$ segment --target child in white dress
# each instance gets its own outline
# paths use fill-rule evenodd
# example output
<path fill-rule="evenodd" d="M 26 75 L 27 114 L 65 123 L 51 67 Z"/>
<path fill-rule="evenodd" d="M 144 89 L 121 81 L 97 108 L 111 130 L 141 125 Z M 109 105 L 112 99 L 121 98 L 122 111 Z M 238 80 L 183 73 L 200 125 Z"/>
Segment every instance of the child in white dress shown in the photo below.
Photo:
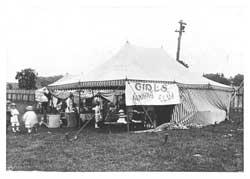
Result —
<path fill-rule="evenodd" d="M 19 112 L 16 107 L 16 105 L 17 104 L 13 103 L 11 105 L 10 113 L 11 111 L 11 115 L 10 122 L 11 120 L 12 131 L 13 133 L 20 132 L 19 125 L 20 127 L 20 124 L 18 118 Z"/>
<path fill-rule="evenodd" d="M 33 107 L 31 106 L 27 106 L 26 108 L 27 112 L 25 112 L 25 114 L 23 116 L 23 120 L 25 124 L 25 128 L 27 129 L 29 134 L 31 133 L 33 128 L 35 128 L 36 131 L 38 129 L 36 128 L 38 125 L 38 119 L 36 114 L 33 110 Z"/>

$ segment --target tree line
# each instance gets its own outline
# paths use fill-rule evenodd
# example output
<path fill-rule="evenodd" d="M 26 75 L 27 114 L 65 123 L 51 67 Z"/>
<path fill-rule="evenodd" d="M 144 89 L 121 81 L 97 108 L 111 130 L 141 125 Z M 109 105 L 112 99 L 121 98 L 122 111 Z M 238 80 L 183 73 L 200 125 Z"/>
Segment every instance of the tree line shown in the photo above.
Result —
<path fill-rule="evenodd" d="M 241 82 L 245 79 L 244 78 L 243 74 L 238 74 L 233 77 L 232 76 L 228 78 L 225 77 L 223 73 L 219 73 L 213 74 L 214 73 L 210 73 L 208 74 L 203 74 L 203 76 L 207 78 L 216 82 L 217 82 L 227 85 L 240 86 Z"/>

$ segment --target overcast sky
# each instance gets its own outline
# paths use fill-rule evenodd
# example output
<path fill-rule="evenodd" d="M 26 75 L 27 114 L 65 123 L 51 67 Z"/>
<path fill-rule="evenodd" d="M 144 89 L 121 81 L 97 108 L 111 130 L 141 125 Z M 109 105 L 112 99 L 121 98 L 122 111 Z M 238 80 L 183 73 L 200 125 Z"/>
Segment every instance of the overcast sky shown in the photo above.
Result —
<path fill-rule="evenodd" d="M 209 73 L 222 72 L 228 77 L 240 73 L 244 73 L 244 67 L 246 59 L 247 44 L 245 36 L 246 24 L 249 20 L 247 16 L 248 7 L 246 1 L 230 1 L 226 0 L 220 1 L 147 1 L 109 1 L 55 0 L 9 0 L 1 3 L 1 33 L 4 37 L 4 41 L 1 42 L 1 57 L 6 61 L 7 69 L 7 81 L 14 81 L 16 72 L 22 69 L 29 67 L 34 69 L 38 72 L 39 76 L 46 76 L 63 74 L 67 73 L 76 74 L 81 72 L 86 73 L 104 61 L 109 59 L 113 55 L 122 47 L 127 40 L 132 44 L 147 47 L 163 47 L 174 59 L 176 55 L 177 41 L 178 34 L 174 31 L 178 28 L 178 20 L 183 19 L 187 24 L 186 31 L 183 35 L 181 49 L 181 59 L 190 65 L 190 70 L 197 71 L 201 73 Z"/>

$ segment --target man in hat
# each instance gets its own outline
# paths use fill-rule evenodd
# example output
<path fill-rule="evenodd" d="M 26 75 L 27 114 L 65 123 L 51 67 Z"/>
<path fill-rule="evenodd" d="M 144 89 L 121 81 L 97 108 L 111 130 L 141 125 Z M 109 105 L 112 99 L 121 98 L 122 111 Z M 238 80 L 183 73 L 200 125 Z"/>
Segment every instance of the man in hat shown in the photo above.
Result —
<path fill-rule="evenodd" d="M 12 131 L 13 133 L 20 132 L 19 125 L 20 127 L 20 124 L 18 118 L 19 112 L 16 107 L 16 104 L 15 103 L 11 103 L 11 107 L 10 111 L 11 115 L 10 120 L 12 128 Z"/>
<path fill-rule="evenodd" d="M 34 129 L 37 130 L 36 126 L 38 125 L 38 121 L 36 113 L 33 111 L 33 107 L 31 106 L 27 106 L 26 109 L 27 110 L 23 116 L 23 120 L 25 124 L 25 128 L 27 128 L 29 135 L 32 131 L 32 128 L 36 128 Z"/>

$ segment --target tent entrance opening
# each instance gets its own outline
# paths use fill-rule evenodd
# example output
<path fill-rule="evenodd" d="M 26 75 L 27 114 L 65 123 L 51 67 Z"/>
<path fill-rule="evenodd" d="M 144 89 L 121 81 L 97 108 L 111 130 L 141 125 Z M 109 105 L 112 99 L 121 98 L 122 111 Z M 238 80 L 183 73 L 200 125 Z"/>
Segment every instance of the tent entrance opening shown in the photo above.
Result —
<path fill-rule="evenodd" d="M 170 122 L 172 113 L 173 113 L 173 110 L 175 105 L 168 105 L 164 106 L 154 106 L 156 115 L 157 115 L 157 126 L 161 125 L 161 124 Z"/>

